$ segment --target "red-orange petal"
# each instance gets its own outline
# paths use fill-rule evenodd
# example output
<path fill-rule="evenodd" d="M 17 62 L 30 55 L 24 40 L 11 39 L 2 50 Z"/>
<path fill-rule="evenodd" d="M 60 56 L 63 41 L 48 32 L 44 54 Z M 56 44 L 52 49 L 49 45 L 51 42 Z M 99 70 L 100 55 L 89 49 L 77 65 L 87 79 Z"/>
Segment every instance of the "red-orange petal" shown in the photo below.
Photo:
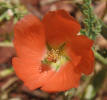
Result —
<path fill-rule="evenodd" d="M 86 52 L 84 56 L 82 58 L 79 64 L 78 63 L 78 67 L 77 65 L 75 69 L 78 73 L 79 72 L 83 73 L 87 75 L 91 74 L 94 70 L 94 60 L 95 62 L 94 58 L 94 54 L 92 50 L 90 48 L 90 50 Z"/>
<path fill-rule="evenodd" d="M 41 72 L 39 76 L 37 77 L 39 78 L 36 78 L 30 81 L 27 81 L 24 83 L 26 87 L 27 86 L 30 90 L 33 90 L 39 88 L 43 86 L 44 82 L 48 81 L 55 73 L 55 71 L 51 70 L 47 71 Z"/>
<path fill-rule="evenodd" d="M 55 71 L 53 70 L 48 70 L 50 71 L 45 71 L 41 72 L 39 77 L 37 78 L 39 79 L 34 78 L 36 79 L 32 82 L 34 85 L 32 85 L 30 81 L 28 81 L 24 84 L 28 87 L 29 87 L 30 90 L 33 90 L 38 88 L 39 86 L 39 88 L 43 86 L 43 84 L 49 80 L 55 73 Z"/>
<path fill-rule="evenodd" d="M 91 47 L 92 49 L 93 41 L 94 40 L 92 40 L 87 37 L 83 35 L 77 35 L 77 36 L 70 39 L 72 49 L 78 54 L 80 55 L 80 54 L 85 52 L 83 51 L 86 51 L 90 49 Z"/>
<path fill-rule="evenodd" d="M 93 41 L 88 38 L 88 37 L 80 35 L 81 36 L 77 36 L 73 38 L 71 38 L 71 46 L 73 51 L 79 56 L 81 56 L 81 60 L 79 64 L 77 65 L 79 66 L 76 66 L 75 70 L 81 73 L 85 73 L 87 75 L 91 73 L 93 71 L 94 67 L 94 55 L 92 49 L 91 50 L 93 43 Z"/>
<path fill-rule="evenodd" d="M 43 58 L 46 51 L 45 42 L 45 38 L 44 29 L 42 24 L 38 18 L 30 14 L 31 15 L 27 15 L 16 24 L 15 27 L 14 32 L 15 30 L 14 43 L 14 44 L 16 51 L 18 57 L 17 58 L 13 58 L 13 62 L 12 60 L 13 66 L 17 75 L 20 79 L 24 81 L 25 85 L 31 89 L 39 88 L 42 85 L 37 81 L 40 77 L 38 76 L 40 76 L 42 69 L 41 65 L 41 61 Z M 35 85 L 36 84 L 38 85 Z"/>
<path fill-rule="evenodd" d="M 27 15 L 16 24 L 14 30 L 15 34 L 14 35 L 14 44 L 16 51 L 18 57 L 24 58 L 28 58 L 34 60 L 35 62 L 37 58 L 38 59 L 41 60 L 43 57 L 45 53 L 45 38 L 44 29 L 42 24 L 38 18 L 30 14 L 31 15 Z"/>
<path fill-rule="evenodd" d="M 71 43 L 68 43 L 66 44 L 64 49 L 66 53 L 69 58 L 70 61 L 72 61 L 72 63 L 75 67 L 76 66 L 79 64 L 82 57 L 79 55 L 75 53 L 77 52 L 74 52 L 72 48 Z"/>
<path fill-rule="evenodd" d="M 51 77 L 47 82 L 45 82 L 41 89 L 48 92 L 55 92 L 64 91 L 72 88 L 76 88 L 78 86 L 81 74 L 76 73 L 73 68 L 74 68 L 71 62 L 68 63 L 63 66 L 62 66 L 60 70 L 56 72 L 56 74 Z"/>
<path fill-rule="evenodd" d="M 63 10 L 58 10 L 56 11 L 50 12 L 45 15 L 42 22 L 43 22 L 45 29 L 47 42 L 53 45 L 59 45 L 61 43 L 65 42 L 71 38 L 71 37 L 76 35 L 80 30 L 80 24 L 71 16 L 65 11 Z"/>
<path fill-rule="evenodd" d="M 35 62 L 31 60 L 33 59 L 23 59 L 16 57 L 14 59 L 13 57 L 12 63 L 17 76 L 26 83 L 29 82 L 30 83 L 27 87 L 31 88 L 30 87 L 30 86 L 34 87 L 31 89 L 34 89 L 40 87 L 41 84 L 38 84 L 38 86 L 35 86 L 35 84 L 38 79 L 40 75 L 41 69 L 40 68 L 41 64 L 39 61 L 35 61 Z"/>
<path fill-rule="evenodd" d="M 23 81 L 24 81 L 25 86 L 26 86 L 31 90 L 32 90 L 42 87 L 42 86 L 45 81 L 49 81 L 47 80 L 54 75 L 55 71 L 51 70 L 52 69 L 46 70 L 42 70 L 43 65 L 42 67 L 41 62 L 37 61 L 36 62 L 36 63 L 30 59 L 27 59 L 23 58 L 25 59 L 16 57 L 14 58 L 13 59 L 12 63 L 17 76 Z"/>

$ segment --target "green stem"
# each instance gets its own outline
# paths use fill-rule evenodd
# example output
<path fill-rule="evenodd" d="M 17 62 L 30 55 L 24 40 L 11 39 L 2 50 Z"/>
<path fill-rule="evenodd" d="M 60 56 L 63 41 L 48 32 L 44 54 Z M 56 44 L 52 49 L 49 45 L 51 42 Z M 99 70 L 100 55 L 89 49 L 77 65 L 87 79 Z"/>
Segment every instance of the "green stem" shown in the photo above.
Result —
<path fill-rule="evenodd" d="M 2 71 L 0 71 L 0 78 L 3 78 L 7 76 L 12 74 L 14 72 L 13 69 L 14 68 L 9 68 L 7 69 L 6 69 Z"/>
<path fill-rule="evenodd" d="M 98 52 L 93 49 L 94 54 L 96 59 L 99 60 L 102 64 L 107 65 L 107 58 L 105 58 L 98 53 Z"/>
<path fill-rule="evenodd" d="M 90 6 L 88 7 L 89 13 L 89 32 L 88 30 L 89 34 L 88 32 L 89 38 L 92 33 L 92 25 L 91 18 L 92 14 L 91 16 L 91 10 Z"/>
<path fill-rule="evenodd" d="M 13 43 L 11 42 L 0 42 L 0 47 L 13 47 Z"/>

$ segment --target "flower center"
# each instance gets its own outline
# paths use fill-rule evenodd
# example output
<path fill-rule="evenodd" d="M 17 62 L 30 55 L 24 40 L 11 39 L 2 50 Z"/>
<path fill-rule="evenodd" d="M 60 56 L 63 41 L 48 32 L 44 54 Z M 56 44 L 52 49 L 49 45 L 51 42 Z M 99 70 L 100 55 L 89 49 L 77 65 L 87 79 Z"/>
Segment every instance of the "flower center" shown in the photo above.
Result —
<path fill-rule="evenodd" d="M 60 67 L 61 66 L 67 62 L 69 60 L 64 51 L 64 48 L 65 44 L 63 44 L 57 48 L 50 48 L 52 47 L 49 48 L 47 53 L 43 61 L 42 62 L 43 64 L 47 64 L 48 65 L 52 68 L 56 70 L 58 70 Z"/>
<path fill-rule="evenodd" d="M 52 62 L 56 63 L 57 61 L 61 56 L 61 51 L 58 49 L 50 49 L 52 50 L 48 51 L 48 54 L 46 59 L 50 62 Z"/>

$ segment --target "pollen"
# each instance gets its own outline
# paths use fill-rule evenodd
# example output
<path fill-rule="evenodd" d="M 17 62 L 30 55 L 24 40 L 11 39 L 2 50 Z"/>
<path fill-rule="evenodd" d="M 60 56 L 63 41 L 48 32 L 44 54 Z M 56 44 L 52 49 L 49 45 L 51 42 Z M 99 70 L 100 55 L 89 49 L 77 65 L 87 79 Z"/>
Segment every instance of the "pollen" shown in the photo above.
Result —
<path fill-rule="evenodd" d="M 67 57 L 65 50 L 64 52 L 65 48 L 64 50 L 65 44 L 65 43 L 61 44 L 59 47 L 55 48 L 51 47 L 48 43 L 48 47 L 47 52 L 43 60 L 42 59 L 42 63 L 47 65 L 51 67 L 53 70 L 58 71 L 62 65 L 66 64 L 69 59 L 68 60 L 68 55 Z"/>
<path fill-rule="evenodd" d="M 48 51 L 47 58 L 46 58 L 49 62 L 53 62 L 56 63 L 59 58 L 60 60 L 61 55 L 61 51 L 58 49 L 50 49 L 52 50 Z"/>

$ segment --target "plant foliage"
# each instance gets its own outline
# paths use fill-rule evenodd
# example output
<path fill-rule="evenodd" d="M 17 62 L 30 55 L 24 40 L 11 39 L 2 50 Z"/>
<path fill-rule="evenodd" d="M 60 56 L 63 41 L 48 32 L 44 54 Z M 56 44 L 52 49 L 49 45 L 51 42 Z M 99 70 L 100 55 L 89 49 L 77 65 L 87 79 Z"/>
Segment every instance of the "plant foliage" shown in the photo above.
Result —
<path fill-rule="evenodd" d="M 94 40 L 95 40 L 96 36 L 101 32 L 101 25 L 102 27 L 101 22 L 93 12 L 93 8 L 91 4 L 92 2 L 92 0 L 83 0 L 84 3 L 83 4 L 81 8 L 82 8 L 82 12 L 85 18 L 83 22 L 85 26 L 85 28 L 81 30 L 81 34 L 83 34 Z"/>

